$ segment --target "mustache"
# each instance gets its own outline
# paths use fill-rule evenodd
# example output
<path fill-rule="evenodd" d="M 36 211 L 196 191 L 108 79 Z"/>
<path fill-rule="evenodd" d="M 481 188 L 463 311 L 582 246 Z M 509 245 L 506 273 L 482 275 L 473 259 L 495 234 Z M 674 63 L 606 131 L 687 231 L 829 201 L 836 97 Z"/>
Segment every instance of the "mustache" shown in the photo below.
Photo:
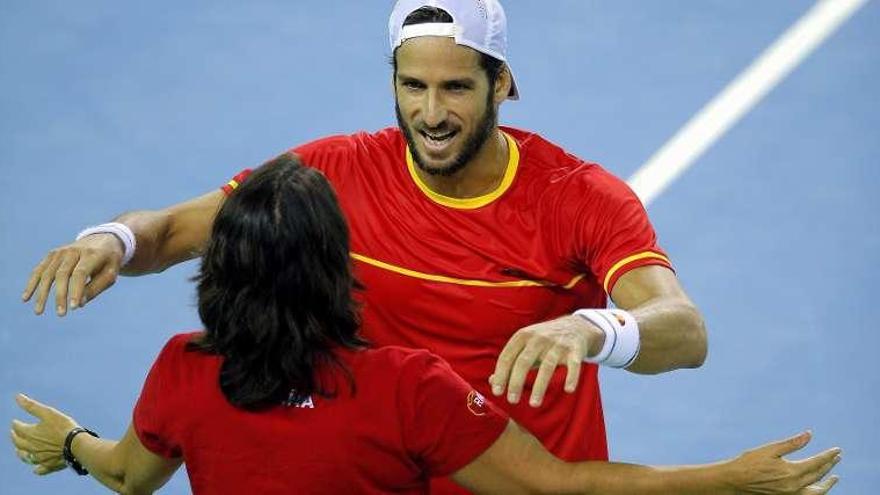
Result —
<path fill-rule="evenodd" d="M 458 131 L 458 128 L 445 121 L 435 126 L 429 126 L 419 123 L 414 123 L 412 126 L 413 129 L 418 132 L 425 132 L 434 134 Z"/>
<path fill-rule="evenodd" d="M 424 123 L 424 121 L 418 120 L 411 122 L 407 122 L 402 113 L 398 102 L 395 99 L 395 112 L 400 129 L 408 129 L 408 132 L 413 133 L 417 133 L 425 132 L 437 134 L 454 131 L 457 132 L 461 130 L 460 126 L 453 126 L 447 119 L 434 126 L 429 126 Z"/>

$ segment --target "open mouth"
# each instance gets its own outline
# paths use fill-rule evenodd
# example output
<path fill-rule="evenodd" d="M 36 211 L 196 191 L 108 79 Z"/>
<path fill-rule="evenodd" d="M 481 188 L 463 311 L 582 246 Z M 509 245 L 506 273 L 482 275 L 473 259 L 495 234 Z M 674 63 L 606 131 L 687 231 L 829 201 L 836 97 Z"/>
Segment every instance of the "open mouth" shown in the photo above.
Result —
<path fill-rule="evenodd" d="M 457 135 L 458 131 L 450 131 L 442 133 L 438 133 L 421 130 L 419 133 L 423 138 L 424 143 L 429 149 L 438 150 L 438 151 L 444 149 L 454 138 Z"/>

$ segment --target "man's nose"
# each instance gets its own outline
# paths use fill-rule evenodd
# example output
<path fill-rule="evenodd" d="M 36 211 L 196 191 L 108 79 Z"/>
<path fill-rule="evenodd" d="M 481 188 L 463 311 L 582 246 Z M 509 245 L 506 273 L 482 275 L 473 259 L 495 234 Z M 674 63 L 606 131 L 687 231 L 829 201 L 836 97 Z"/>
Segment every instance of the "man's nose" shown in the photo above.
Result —
<path fill-rule="evenodd" d="M 426 92 L 423 111 L 424 124 L 431 129 L 439 126 L 447 120 L 447 111 L 441 95 L 435 90 L 430 90 Z"/>

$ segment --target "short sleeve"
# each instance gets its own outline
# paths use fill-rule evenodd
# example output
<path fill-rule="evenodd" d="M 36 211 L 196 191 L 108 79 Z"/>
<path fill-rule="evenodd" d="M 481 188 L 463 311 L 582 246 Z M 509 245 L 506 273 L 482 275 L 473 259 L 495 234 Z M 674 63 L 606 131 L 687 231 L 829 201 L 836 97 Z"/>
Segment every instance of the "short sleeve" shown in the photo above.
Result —
<path fill-rule="evenodd" d="M 282 156 L 286 154 L 294 154 L 298 156 L 304 165 L 320 170 L 334 184 L 346 177 L 344 170 L 357 161 L 355 157 L 357 150 L 357 136 L 340 136 L 327 137 L 297 146 L 276 157 Z M 241 171 L 220 188 L 228 196 L 241 184 L 242 184 L 254 170 L 248 168 Z"/>
<path fill-rule="evenodd" d="M 178 335 L 170 340 L 163 348 L 153 365 L 147 377 L 133 412 L 133 427 L 143 446 L 153 453 L 166 458 L 177 458 L 182 456 L 181 448 L 175 437 L 174 421 L 176 416 L 174 408 L 174 396 L 181 393 L 174 380 L 176 364 L 184 351 L 184 347 L 189 337 Z"/>
<path fill-rule="evenodd" d="M 467 465 L 491 446 L 504 430 L 508 421 L 507 415 L 487 400 L 456 374 L 446 362 L 437 356 L 425 351 L 416 353 L 404 364 L 399 384 L 398 394 L 404 442 L 409 453 L 430 476 L 446 476 Z"/>
<path fill-rule="evenodd" d="M 359 158 L 359 153 L 365 153 L 363 144 L 368 135 L 361 133 L 351 135 L 339 135 L 322 138 L 293 148 L 289 152 L 296 154 L 305 165 L 320 170 L 337 189 L 342 186 L 344 182 L 351 178 L 351 168 L 357 164 L 363 162 L 363 157 Z"/>
<path fill-rule="evenodd" d="M 237 174 L 225 184 L 220 189 L 228 196 L 244 182 L 248 176 L 252 173 L 252 169 L 246 168 Z"/>
<path fill-rule="evenodd" d="M 617 280 L 625 273 L 636 268 L 649 265 L 661 265 L 673 270 L 671 261 L 658 244 L 657 237 L 642 203 L 635 194 L 624 182 L 598 167 L 591 176 L 591 182 L 588 194 L 596 200 L 587 202 L 588 207 L 581 209 L 578 225 L 578 241 L 585 247 L 584 260 L 592 272 L 601 283 L 606 293 L 610 294 Z"/>

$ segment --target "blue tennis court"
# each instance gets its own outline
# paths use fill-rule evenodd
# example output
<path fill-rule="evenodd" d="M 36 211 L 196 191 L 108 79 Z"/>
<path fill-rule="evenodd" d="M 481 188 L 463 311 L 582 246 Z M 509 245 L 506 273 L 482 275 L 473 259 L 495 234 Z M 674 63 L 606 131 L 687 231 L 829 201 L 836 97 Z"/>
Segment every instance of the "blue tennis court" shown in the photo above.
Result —
<path fill-rule="evenodd" d="M 103 222 L 126 210 L 160 208 L 219 187 L 238 171 L 316 137 L 395 125 L 386 29 L 391 2 L 147 2 L 0 1 L 0 156 L 5 188 L 0 200 L 0 278 L 0 423 L 22 418 L 12 398 L 20 390 L 61 409 L 110 438 L 122 435 L 149 365 L 170 335 L 199 327 L 190 282 L 196 266 L 189 262 L 157 276 L 125 279 L 88 306 L 61 319 L 49 313 L 38 318 L 19 298 L 29 272 L 50 248 L 70 241 L 82 227 Z M 603 368 L 601 381 L 612 459 L 661 465 L 706 462 L 732 456 L 744 449 L 812 427 L 816 437 L 807 454 L 837 444 L 845 450 L 835 494 L 868 494 L 880 484 L 880 375 L 875 364 L 880 310 L 872 291 L 880 269 L 880 96 L 880 5 L 869 1 L 649 205 L 649 213 L 684 285 L 704 313 L 709 329 L 709 357 L 703 368 L 651 377 Z M 807 0 L 765 2 L 605 0 L 544 2 L 505 0 L 510 30 L 510 60 L 523 99 L 502 105 L 501 123 L 532 130 L 626 179 L 815 3 Z M 67 472 L 36 479 L 8 445 L 0 460 L 0 493 L 103 493 L 102 486 Z M 187 493 L 187 479 L 181 471 L 161 492 Z"/>

